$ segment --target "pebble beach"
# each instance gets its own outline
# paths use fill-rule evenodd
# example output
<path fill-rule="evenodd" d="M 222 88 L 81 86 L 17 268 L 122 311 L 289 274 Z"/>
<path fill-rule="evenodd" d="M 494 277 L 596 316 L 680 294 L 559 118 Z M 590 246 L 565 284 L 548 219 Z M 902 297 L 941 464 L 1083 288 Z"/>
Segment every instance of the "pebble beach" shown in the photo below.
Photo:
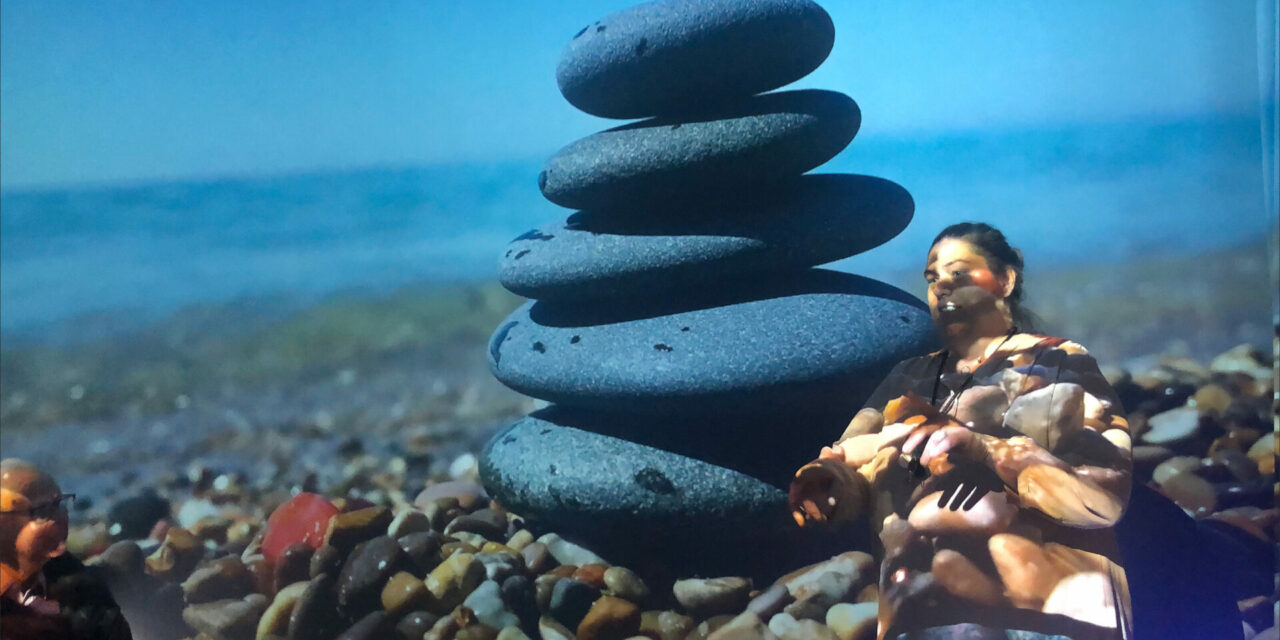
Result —
<path fill-rule="evenodd" d="M 235 388 L 229 383 L 206 386 L 164 412 L 123 411 L 111 418 L 5 430 L 5 454 L 32 459 L 58 478 L 65 491 L 78 493 L 69 550 L 106 576 L 137 638 L 629 638 L 874 638 L 878 565 L 869 548 L 846 548 L 818 564 L 793 566 L 762 575 L 755 558 L 744 554 L 740 570 L 700 575 L 659 556 L 620 566 L 606 553 L 538 525 L 489 498 L 478 478 L 477 458 L 490 436 L 543 403 L 514 394 L 494 381 L 474 352 L 480 344 L 451 343 L 406 350 L 404 359 L 378 357 L 378 368 L 344 367 L 293 380 L 285 387 Z M 1240 557 L 1232 594 L 1244 621 L 1242 638 L 1274 637 L 1276 514 L 1271 360 L 1254 348 L 1243 346 L 1204 360 L 1158 354 L 1130 360 L 1131 368 L 1109 367 L 1104 371 L 1120 395 L 1135 433 L 1135 476 L 1198 520 L 1218 522 Z M 268 538 L 270 514 L 287 503 L 301 509 L 285 520 L 310 523 L 313 531 Z M 488 313 L 502 315 L 507 300 Z"/>
<path fill-rule="evenodd" d="M 914 296 L 920 276 L 819 268 L 879 247 L 905 230 L 920 211 L 905 185 L 862 173 L 867 158 L 849 155 L 840 167 L 856 173 L 806 174 L 842 154 L 864 124 L 854 98 L 826 89 L 782 90 L 819 67 L 833 48 L 835 25 L 823 8 L 804 0 L 748 3 L 666 1 L 626 9 L 589 24 L 567 41 L 555 78 L 567 103 L 589 115 L 632 121 L 567 143 L 532 176 L 546 201 L 576 212 L 514 238 L 499 259 L 496 283 L 446 273 L 419 287 L 392 268 L 378 290 L 336 291 L 346 274 L 295 299 L 267 285 L 235 300 L 177 296 L 147 319 L 105 303 L 101 328 L 91 315 L 72 316 L 35 338 L 10 332 L 0 361 L 4 456 L 29 459 L 74 494 L 68 550 L 108 586 L 137 638 L 164 640 L 372 639 L 439 640 L 871 640 L 890 617 L 880 583 L 926 601 L 997 606 L 1034 591 L 1029 609 L 1106 629 L 1069 608 L 1096 592 L 1102 569 L 1006 522 L 978 531 L 967 514 L 946 513 L 967 543 L 990 539 L 976 564 L 945 545 L 893 585 L 880 576 L 885 548 L 925 545 L 915 514 L 874 542 L 865 521 L 799 530 L 784 509 L 792 471 L 832 440 L 893 362 L 938 348 L 927 308 Z M 1093 347 L 1130 426 L 1107 446 L 1131 450 L 1136 484 L 1190 527 L 1199 545 L 1157 550 L 1212 570 L 1193 574 L 1214 599 L 1230 602 L 1244 640 L 1279 640 L 1276 363 L 1265 350 L 1264 247 L 1243 232 L 1206 253 L 1127 250 L 1093 265 L 1085 257 L 1032 274 L 1048 329 Z M 1131 555 L 1136 619 L 1151 615 L 1155 556 Z M 402 208 L 407 220 L 438 210 L 464 228 L 463 205 Z M 379 173 L 360 193 L 381 197 L 392 182 Z M 390 256 L 380 229 L 367 253 Z M 1130 528 L 1153 534 L 1154 519 Z M 1046 637 L 1009 630 L 1008 639 Z M 947 638 L 976 637 L 957 627 Z"/>

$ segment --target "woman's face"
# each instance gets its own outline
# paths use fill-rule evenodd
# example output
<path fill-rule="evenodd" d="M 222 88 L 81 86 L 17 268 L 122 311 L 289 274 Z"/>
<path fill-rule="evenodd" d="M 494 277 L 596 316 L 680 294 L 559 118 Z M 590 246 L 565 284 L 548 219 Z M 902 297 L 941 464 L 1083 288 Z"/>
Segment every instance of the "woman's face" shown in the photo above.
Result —
<path fill-rule="evenodd" d="M 928 304 L 935 323 L 941 329 L 958 324 L 973 324 L 987 314 L 1002 312 L 996 302 L 1006 297 L 1006 277 L 994 273 L 983 254 L 971 243 L 962 239 L 944 238 L 932 247 L 928 255 L 924 274 L 928 287 Z"/>

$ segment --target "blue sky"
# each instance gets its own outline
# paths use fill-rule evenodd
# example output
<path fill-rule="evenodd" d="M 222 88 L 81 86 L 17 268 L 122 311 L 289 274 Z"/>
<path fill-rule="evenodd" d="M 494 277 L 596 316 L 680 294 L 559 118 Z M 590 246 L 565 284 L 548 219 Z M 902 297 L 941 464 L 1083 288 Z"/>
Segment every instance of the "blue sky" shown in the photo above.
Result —
<path fill-rule="evenodd" d="M 573 139 L 611 124 L 575 111 L 558 95 L 553 74 L 561 48 L 579 27 L 632 2 L 597 1 L 521 2 L 414 2 L 112 1 L 5 0 L 0 6 L 0 188 L 143 181 L 545 156 Z M 1255 113 L 1258 97 L 1255 3 L 1247 0 L 1116 0 L 953 2 L 890 0 L 851 2 L 823 1 L 836 25 L 836 48 L 822 68 L 795 86 L 832 88 L 852 95 L 864 109 L 863 136 L 928 136 L 953 130 L 1031 128 L 1071 123 L 1179 119 L 1201 113 Z"/>

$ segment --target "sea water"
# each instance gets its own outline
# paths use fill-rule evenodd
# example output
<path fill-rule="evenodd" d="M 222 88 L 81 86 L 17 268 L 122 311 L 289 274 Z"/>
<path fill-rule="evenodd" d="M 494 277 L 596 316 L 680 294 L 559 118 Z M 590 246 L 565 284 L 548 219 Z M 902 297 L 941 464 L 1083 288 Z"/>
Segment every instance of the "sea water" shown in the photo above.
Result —
<path fill-rule="evenodd" d="M 262 296 L 297 305 L 338 290 L 383 291 L 409 283 L 493 280 L 502 246 L 526 230 L 570 213 L 543 200 L 535 181 L 544 157 L 495 162 L 134 185 L 74 187 L 0 192 L 0 332 L 7 337 L 41 338 L 93 325 L 99 332 L 130 328 L 188 305 Z M 981 131 L 889 137 L 867 127 L 842 154 L 817 171 L 863 173 L 895 180 L 911 191 L 916 203 L 915 220 L 899 237 L 868 253 L 836 263 L 834 267 L 870 275 L 915 268 L 934 233 L 953 221 L 982 220 L 996 224 L 1038 268 L 1094 262 L 1129 262 L 1259 243 L 1275 222 L 1264 210 L 1259 126 L 1256 117 L 1246 115 L 1176 122 L 1083 124 L 1035 131 Z"/>

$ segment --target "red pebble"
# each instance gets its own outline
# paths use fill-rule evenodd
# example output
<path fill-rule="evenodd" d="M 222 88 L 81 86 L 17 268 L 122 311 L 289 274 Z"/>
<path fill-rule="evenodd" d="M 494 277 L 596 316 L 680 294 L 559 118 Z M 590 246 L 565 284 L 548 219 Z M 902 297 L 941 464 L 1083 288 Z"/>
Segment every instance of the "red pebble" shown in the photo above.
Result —
<path fill-rule="evenodd" d="M 321 545 L 330 519 L 340 511 L 324 496 L 317 494 L 304 492 L 297 495 L 277 508 L 268 519 L 262 545 L 262 551 L 269 564 L 275 566 L 278 559 L 291 544 L 304 543 L 316 548 Z"/>

